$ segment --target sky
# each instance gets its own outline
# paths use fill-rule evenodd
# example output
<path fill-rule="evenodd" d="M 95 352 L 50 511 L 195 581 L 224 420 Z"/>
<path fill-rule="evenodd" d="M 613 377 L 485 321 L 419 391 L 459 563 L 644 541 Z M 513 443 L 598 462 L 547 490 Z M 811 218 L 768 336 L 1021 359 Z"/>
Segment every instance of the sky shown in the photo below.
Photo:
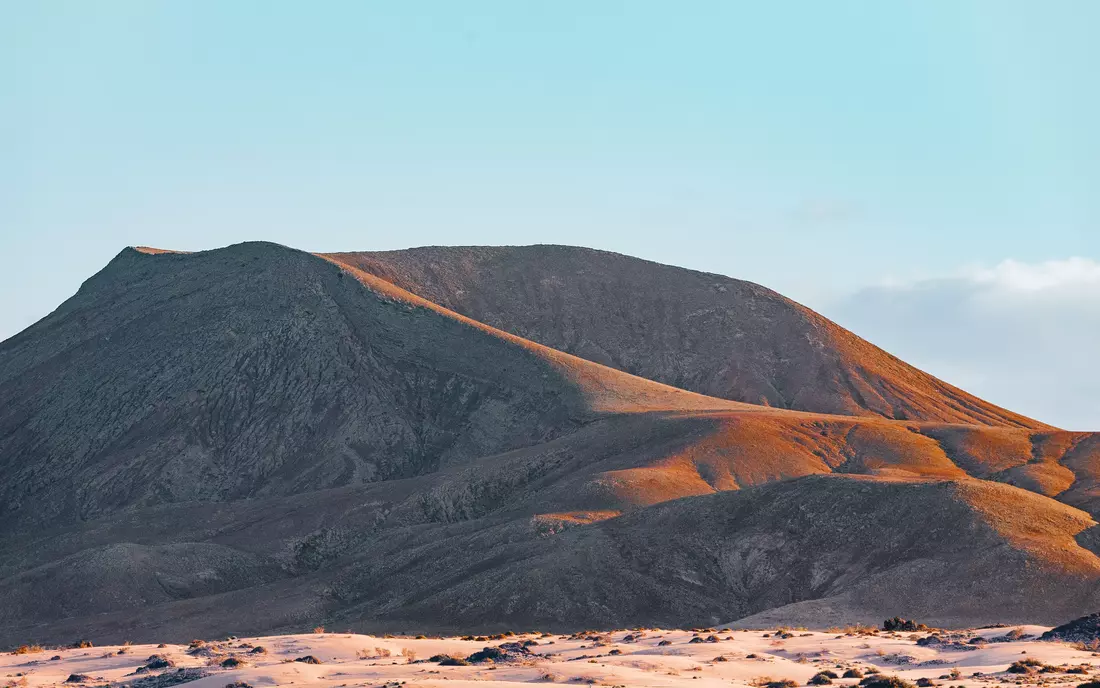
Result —
<path fill-rule="evenodd" d="M 46 315 L 128 244 L 196 251 L 259 238 L 314 251 L 387 249 L 440 244 L 578 244 L 760 282 L 805 303 L 901 357 L 991 400 L 1067 428 L 1100 430 L 1100 373 L 1090 369 L 1091 346 L 1100 333 L 1100 90 L 1094 86 L 1100 65 L 1100 3 L 1092 0 L 614 1 L 417 0 L 360 2 L 0 0 L 0 340 Z"/>

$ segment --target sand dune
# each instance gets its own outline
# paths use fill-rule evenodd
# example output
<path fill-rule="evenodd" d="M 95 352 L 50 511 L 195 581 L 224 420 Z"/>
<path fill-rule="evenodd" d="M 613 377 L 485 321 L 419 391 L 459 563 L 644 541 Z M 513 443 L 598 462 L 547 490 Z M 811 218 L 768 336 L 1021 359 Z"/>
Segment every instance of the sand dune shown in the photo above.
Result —
<path fill-rule="evenodd" d="M 714 629 L 693 632 L 651 629 L 570 636 L 527 633 L 493 641 L 451 638 L 382 637 L 333 633 L 244 638 L 193 645 L 133 645 L 54 650 L 0 656 L 0 673 L 19 686 L 71 686 L 70 677 L 85 677 L 84 684 L 155 685 L 158 676 L 169 679 L 182 671 L 198 677 L 186 684 L 195 688 L 216 688 L 241 682 L 253 686 L 412 686 L 447 688 L 483 686 L 568 685 L 685 687 L 760 686 L 769 681 L 789 680 L 803 686 L 818 672 L 830 671 L 839 676 L 852 668 L 867 676 L 875 671 L 913 683 L 922 678 L 937 684 L 973 687 L 1023 682 L 1051 686 L 1074 686 L 1096 676 L 1100 660 L 1094 652 L 1078 650 L 1067 644 L 1034 640 L 1046 627 L 1026 626 L 957 632 L 941 645 L 919 646 L 915 642 L 929 633 L 853 633 L 840 629 L 751 631 Z M 439 654 L 466 658 L 486 647 L 533 642 L 521 657 L 451 667 L 428 659 Z M 1016 674 L 1006 670 L 1023 657 L 1050 667 L 1046 673 Z M 169 661 L 173 666 L 135 674 L 154 655 Z M 835 678 L 833 685 L 856 686 L 859 678 Z M 1025 634 L 1022 640 L 1001 641 L 1010 630 Z M 239 667 L 223 668 L 220 663 L 233 657 L 242 663 Z M 306 656 L 315 657 L 318 664 L 293 661 Z M 989 639 L 984 643 L 967 645 L 971 639 Z"/>

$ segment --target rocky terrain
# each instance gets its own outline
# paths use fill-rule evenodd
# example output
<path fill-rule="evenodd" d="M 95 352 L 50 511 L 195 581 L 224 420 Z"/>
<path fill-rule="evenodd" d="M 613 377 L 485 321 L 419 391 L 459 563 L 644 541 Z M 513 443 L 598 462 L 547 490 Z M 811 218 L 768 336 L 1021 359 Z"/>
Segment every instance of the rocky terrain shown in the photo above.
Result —
<path fill-rule="evenodd" d="M 195 254 L 127 248 L 50 316 L 0 345 L 0 623 L 0 643 L 188 641 L 192 637 L 300 632 L 321 624 L 370 633 L 485 633 L 530 627 L 555 632 L 630 626 L 845 625 L 901 615 L 944 626 L 1034 622 L 1055 625 L 1100 607 L 1099 435 L 1063 432 L 981 401 L 894 358 L 816 314 L 760 286 L 601 252 L 564 247 L 421 249 L 391 253 L 317 255 L 256 242 Z"/>

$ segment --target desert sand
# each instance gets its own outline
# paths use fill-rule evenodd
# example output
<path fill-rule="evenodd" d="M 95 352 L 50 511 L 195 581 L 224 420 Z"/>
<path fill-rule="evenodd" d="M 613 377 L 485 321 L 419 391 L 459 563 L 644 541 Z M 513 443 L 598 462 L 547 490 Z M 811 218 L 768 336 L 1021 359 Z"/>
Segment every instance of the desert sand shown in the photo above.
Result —
<path fill-rule="evenodd" d="M 464 688 L 487 685 L 510 686 L 533 683 L 574 685 L 715 688 L 719 686 L 759 686 L 788 679 L 804 686 L 817 673 L 828 669 L 839 675 L 854 667 L 866 675 L 876 671 L 914 683 L 926 678 L 941 686 L 1078 685 L 1098 673 L 1100 654 L 1066 643 L 1035 640 L 1048 629 L 1037 625 L 948 632 L 939 645 L 917 645 L 928 633 L 896 633 L 849 630 L 734 630 L 723 628 L 694 631 L 653 629 L 562 635 L 531 633 L 494 639 L 378 637 L 358 634 L 318 633 L 209 641 L 201 644 L 109 646 L 58 650 L 33 648 L 29 653 L 0 655 L 0 673 L 5 685 L 24 686 L 130 684 L 138 686 L 170 685 L 173 679 L 207 674 L 187 682 L 189 688 L 218 688 L 240 682 L 255 686 L 409 686 Z M 487 647 L 531 641 L 530 656 L 458 666 L 441 665 L 428 659 L 439 654 L 464 658 Z M 1026 657 L 1041 661 L 1048 668 L 1021 674 L 1006 672 L 1011 664 Z M 134 673 L 154 655 L 168 659 L 174 666 Z M 831 683 L 842 686 L 858 685 L 859 678 L 836 678 Z M 232 657 L 243 663 L 236 668 L 222 668 L 221 663 Z M 310 655 L 321 663 L 293 661 Z"/>

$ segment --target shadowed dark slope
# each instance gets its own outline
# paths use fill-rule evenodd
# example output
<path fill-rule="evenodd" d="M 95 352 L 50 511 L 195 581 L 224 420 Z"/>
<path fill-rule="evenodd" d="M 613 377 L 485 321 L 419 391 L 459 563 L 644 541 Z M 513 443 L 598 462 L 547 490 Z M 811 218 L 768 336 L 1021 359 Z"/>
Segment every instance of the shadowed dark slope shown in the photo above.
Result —
<path fill-rule="evenodd" d="M 451 309 L 506 331 L 637 375 L 712 396 L 779 407 L 844 415 L 878 415 L 889 418 L 1041 428 L 1045 425 L 985 402 L 910 366 L 806 308 L 754 283 L 654 263 L 609 252 L 565 246 L 540 245 L 521 247 L 427 247 L 400 251 L 327 254 L 329 258 L 360 268 Z"/>

